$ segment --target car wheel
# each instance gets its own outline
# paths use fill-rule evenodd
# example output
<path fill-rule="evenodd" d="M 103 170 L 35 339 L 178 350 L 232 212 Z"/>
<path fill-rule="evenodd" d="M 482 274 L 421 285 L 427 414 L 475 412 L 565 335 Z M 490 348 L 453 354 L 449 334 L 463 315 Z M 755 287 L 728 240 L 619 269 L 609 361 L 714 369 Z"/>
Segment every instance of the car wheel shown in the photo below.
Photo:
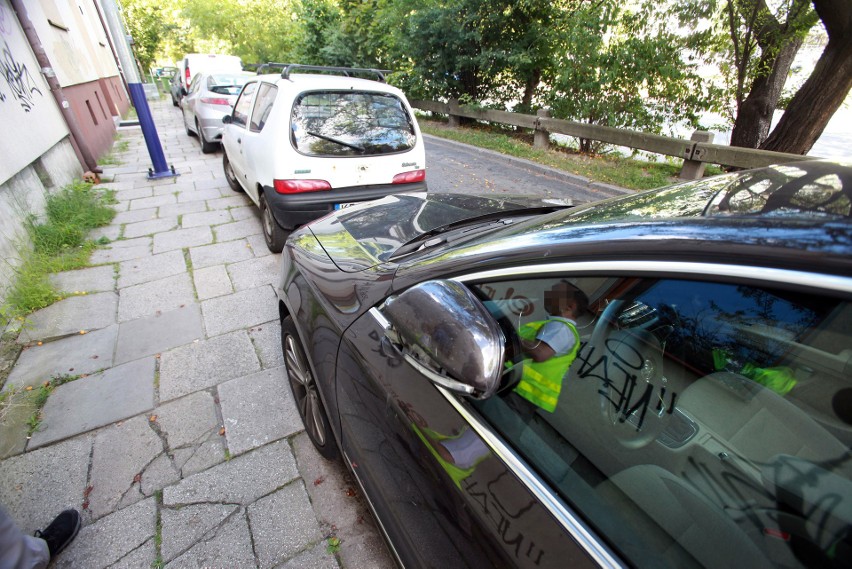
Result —
<path fill-rule="evenodd" d="M 265 198 L 261 192 L 259 198 L 259 202 L 261 211 L 263 232 L 268 249 L 273 253 L 279 253 L 282 251 L 289 232 L 283 229 L 274 218 L 271 209 L 269 208 Z"/>
<path fill-rule="evenodd" d="M 289 382 L 298 410 L 308 436 L 320 455 L 328 459 L 335 459 L 340 455 L 320 396 L 314 376 L 296 330 L 292 317 L 289 316 L 281 321 L 281 336 L 283 353 Z"/>
<path fill-rule="evenodd" d="M 203 132 L 197 120 L 195 122 L 196 131 L 200 140 L 202 153 L 207 154 L 215 152 L 218 144 L 209 142 L 205 138 Z"/>
<path fill-rule="evenodd" d="M 228 183 L 231 189 L 236 192 L 243 192 L 244 190 L 237 179 L 228 159 L 227 153 L 223 152 L 223 167 L 225 176 Z"/>
<path fill-rule="evenodd" d="M 179 107 L 178 102 L 174 96 L 174 94 L 171 94 L 171 97 L 172 103 L 174 107 Z"/>

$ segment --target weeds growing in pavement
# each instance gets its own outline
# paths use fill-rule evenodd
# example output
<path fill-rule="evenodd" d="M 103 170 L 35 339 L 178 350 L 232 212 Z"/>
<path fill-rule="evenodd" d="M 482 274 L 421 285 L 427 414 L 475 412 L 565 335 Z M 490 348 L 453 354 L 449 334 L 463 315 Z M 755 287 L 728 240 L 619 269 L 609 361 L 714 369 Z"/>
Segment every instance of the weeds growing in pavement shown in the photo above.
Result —
<path fill-rule="evenodd" d="M 30 399 L 30 404 L 35 408 L 33 412 L 27 420 L 28 430 L 28 437 L 37 431 L 42 419 L 42 410 L 50 395 L 56 387 L 83 377 L 79 375 L 72 376 L 68 375 L 54 376 L 50 381 L 45 382 L 37 388 L 25 388 L 21 391 L 32 391 L 29 395 Z"/>
<path fill-rule="evenodd" d="M 97 189 L 83 182 L 75 182 L 47 196 L 44 219 L 40 220 L 31 214 L 25 223 L 32 247 L 22 246 L 19 252 L 21 264 L 14 268 L 16 274 L 0 312 L 0 321 L 4 325 L 13 318 L 21 318 L 62 298 L 48 279 L 51 273 L 77 269 L 87 266 L 90 254 L 99 244 L 86 238 L 91 229 L 109 224 L 116 212 L 108 205 L 115 202 L 113 192 Z"/>

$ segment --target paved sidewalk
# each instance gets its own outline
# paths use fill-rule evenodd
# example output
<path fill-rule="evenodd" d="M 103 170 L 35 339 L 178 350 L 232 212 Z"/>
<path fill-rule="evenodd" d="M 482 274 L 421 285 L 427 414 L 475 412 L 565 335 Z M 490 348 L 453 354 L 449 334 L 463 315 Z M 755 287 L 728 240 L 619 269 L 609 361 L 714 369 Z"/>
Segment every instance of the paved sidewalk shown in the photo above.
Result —
<path fill-rule="evenodd" d="M 280 255 L 270 255 L 264 243 L 257 208 L 243 195 L 230 190 L 222 172 L 222 152 L 204 156 L 197 140 L 186 135 L 179 110 L 167 98 L 150 104 L 167 161 L 181 175 L 151 182 L 146 177 L 151 163 L 140 128 L 120 128 L 120 139 L 130 146 L 117 156 L 123 165 L 105 168 L 105 187 L 116 191 L 118 213 L 112 225 L 95 232 L 113 242 L 92 254 L 91 268 L 52 275 L 59 288 L 75 295 L 33 314 L 18 341 L 25 345 L 5 386 L 36 386 L 59 377 L 80 377 L 54 389 L 43 409 L 43 420 L 31 438 L 27 438 L 27 409 L 9 416 L 0 433 L 0 502 L 28 533 L 44 526 L 64 507 L 76 507 L 85 517 L 79 537 L 51 566 L 88 568 L 209 567 L 393 567 L 370 515 L 343 466 L 320 458 L 306 437 L 286 381 L 274 289 Z"/>

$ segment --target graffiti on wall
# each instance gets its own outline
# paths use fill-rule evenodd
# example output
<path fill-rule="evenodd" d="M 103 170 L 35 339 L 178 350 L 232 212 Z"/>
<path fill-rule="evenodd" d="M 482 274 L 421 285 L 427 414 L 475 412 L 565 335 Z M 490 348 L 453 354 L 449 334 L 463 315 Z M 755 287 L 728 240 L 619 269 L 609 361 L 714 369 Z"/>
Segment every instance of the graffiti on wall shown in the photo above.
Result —
<path fill-rule="evenodd" d="M 14 28 L 12 17 L 4 6 L 0 6 L 0 34 L 4 35 L 2 53 L 0 57 L 0 72 L 13 99 L 17 100 L 21 106 L 26 112 L 30 112 L 34 107 L 36 101 L 35 96 L 43 96 L 42 92 L 37 86 L 31 74 L 25 64 L 21 63 L 15 56 L 5 37 L 10 36 Z M 5 90 L 0 83 L 0 102 L 5 103 L 8 97 L 6 88 Z"/>

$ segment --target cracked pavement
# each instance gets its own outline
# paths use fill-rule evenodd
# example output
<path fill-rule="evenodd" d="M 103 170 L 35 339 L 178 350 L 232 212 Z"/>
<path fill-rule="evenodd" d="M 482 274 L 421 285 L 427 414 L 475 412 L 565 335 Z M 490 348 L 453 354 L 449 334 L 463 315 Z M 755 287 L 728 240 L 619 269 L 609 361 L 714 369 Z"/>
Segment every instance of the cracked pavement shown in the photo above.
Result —
<path fill-rule="evenodd" d="M 180 174 L 176 177 L 148 180 L 149 155 L 139 126 L 118 129 L 127 150 L 114 153 L 122 165 L 105 168 L 103 188 L 115 191 L 118 213 L 112 225 L 94 231 L 92 238 L 107 237 L 111 243 L 93 253 L 89 268 L 52 275 L 52 282 L 72 296 L 32 315 L 17 340 L 23 347 L 3 389 L 34 387 L 61 376 L 77 377 L 55 388 L 46 401 L 38 429 L 28 437 L 28 411 L 10 414 L 0 429 L 0 502 L 27 533 L 42 528 L 62 509 L 73 506 L 83 514 L 83 529 L 68 549 L 52 562 L 51 567 L 121 568 L 248 567 L 394 567 L 354 480 L 341 464 L 322 460 L 307 439 L 289 390 L 280 345 L 280 333 L 274 288 L 280 255 L 270 255 L 263 241 L 258 210 L 245 196 L 229 189 L 222 171 L 222 152 L 202 155 L 197 139 L 186 136 L 179 110 L 167 100 L 148 101 L 167 162 Z"/>

